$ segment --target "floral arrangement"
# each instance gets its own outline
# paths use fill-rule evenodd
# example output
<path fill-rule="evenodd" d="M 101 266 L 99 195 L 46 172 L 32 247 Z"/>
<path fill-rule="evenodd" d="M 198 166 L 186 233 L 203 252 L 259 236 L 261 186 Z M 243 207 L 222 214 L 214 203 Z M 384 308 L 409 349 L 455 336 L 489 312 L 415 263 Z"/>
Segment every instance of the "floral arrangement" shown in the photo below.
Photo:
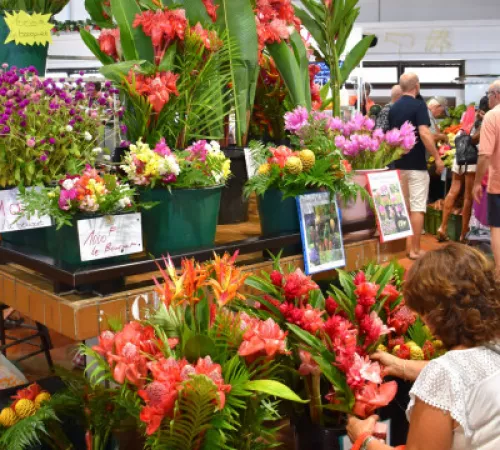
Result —
<path fill-rule="evenodd" d="M 295 383 L 295 389 L 300 394 L 305 391 L 309 399 L 309 419 L 314 423 L 324 423 L 327 419 L 339 422 L 343 416 L 328 413 L 335 412 L 356 414 L 360 417 L 369 417 L 376 409 L 389 404 L 396 392 L 396 382 L 383 383 L 383 371 L 379 363 L 370 361 L 369 356 L 391 331 L 387 324 L 387 315 L 401 303 L 401 293 L 389 282 L 395 271 L 393 264 L 386 267 L 370 266 L 365 270 L 352 275 L 339 270 L 339 287 L 332 285 L 332 293 L 326 300 L 318 286 L 298 269 L 283 271 L 277 259 L 274 271 L 270 274 L 264 273 L 248 278 L 247 284 L 261 292 L 252 298 L 257 304 L 258 311 L 247 309 L 263 319 L 272 318 L 282 329 L 292 332 L 289 336 L 291 352 L 289 362 L 300 378 Z"/>
<path fill-rule="evenodd" d="M 345 199 L 355 198 L 360 190 L 359 186 L 353 183 L 351 174 L 352 168 L 349 162 L 345 159 L 340 150 L 336 148 L 333 141 L 334 133 L 329 127 L 330 118 L 326 113 L 318 112 L 309 113 L 306 108 L 300 107 L 293 111 L 285 114 L 285 128 L 293 133 L 292 138 L 292 145 L 299 150 L 295 151 L 285 146 L 273 147 L 254 142 L 250 144 L 253 158 L 259 167 L 256 175 L 250 178 L 245 187 L 245 193 L 248 197 L 253 191 L 258 195 L 262 195 L 269 189 L 277 189 L 281 191 L 285 198 L 303 194 L 308 191 L 323 189 L 339 194 Z"/>
<path fill-rule="evenodd" d="M 132 322 L 114 330 L 102 332 L 97 346 L 83 350 L 94 362 L 89 374 L 93 382 L 110 381 L 118 385 L 116 398 L 131 412 L 147 439 L 146 445 L 151 449 L 176 448 L 186 450 L 208 448 L 245 448 L 266 449 L 274 446 L 276 430 L 266 422 L 277 418 L 276 403 L 271 396 L 299 402 L 299 397 L 279 381 L 279 361 L 287 355 L 287 335 L 271 318 L 264 321 L 232 310 L 245 302 L 242 290 L 247 276 L 234 265 L 236 256 L 225 255 L 203 265 L 185 259 L 178 274 L 170 259 L 165 260 L 166 269 L 161 269 L 163 281 L 155 280 L 160 301 L 159 309 L 142 322 Z"/>
<path fill-rule="evenodd" d="M 0 0 L 0 10 L 15 11 L 22 10 L 26 11 L 30 13 L 35 13 L 55 15 L 59 13 L 69 2 L 69 0 L 53 0 L 49 1 L 43 0 L 24 0 L 22 3 L 17 0 Z"/>
<path fill-rule="evenodd" d="M 54 27 L 51 32 L 58 35 L 62 32 L 78 32 L 82 29 L 89 31 L 94 30 L 98 30 L 101 28 L 90 19 L 84 20 L 76 20 L 78 21 L 70 20 L 62 21 L 52 20 Z"/>
<path fill-rule="evenodd" d="M 88 165 L 80 175 L 68 175 L 60 180 L 56 186 L 37 189 L 20 189 L 19 197 L 23 203 L 24 207 L 23 214 L 29 217 L 37 215 L 48 215 L 54 219 L 58 228 L 67 225 L 71 226 L 73 217 L 77 214 L 85 214 L 90 215 L 101 214 L 105 215 L 135 210 L 134 198 L 135 192 L 129 185 L 120 183 L 115 175 L 107 174 L 102 175 L 94 168 Z"/>
<path fill-rule="evenodd" d="M 415 129 L 408 121 L 399 129 L 394 129 L 385 133 L 380 129 L 375 129 L 375 121 L 358 113 L 350 120 L 346 122 L 337 117 L 332 117 L 323 113 L 314 113 L 310 114 L 303 108 L 298 108 L 285 116 L 285 126 L 293 135 L 297 144 L 308 146 L 320 146 L 331 152 L 332 145 L 340 150 L 343 156 L 355 170 L 384 168 L 394 161 L 400 158 L 414 147 L 416 140 Z M 332 141 L 329 145 L 324 140 Z M 323 142 L 318 142 L 319 138 Z"/>
<path fill-rule="evenodd" d="M 204 140 L 197 141 L 184 151 L 172 152 L 163 138 L 153 149 L 147 144 L 140 141 L 130 147 L 130 151 L 126 154 L 121 168 L 126 174 L 131 183 L 138 186 L 147 186 L 151 187 L 160 186 L 171 188 L 189 188 L 203 186 L 212 186 L 224 184 L 230 175 L 230 161 L 221 150 L 219 144 L 214 141 L 209 143 Z"/>
<path fill-rule="evenodd" d="M 113 95 L 118 91 L 112 88 L 111 83 L 105 83 L 98 92 L 94 83 L 85 83 L 81 77 L 71 84 L 49 78 L 43 79 L 39 78 L 34 68 L 18 69 L 4 64 L 0 72 L 0 187 L 16 186 L 20 185 L 29 186 L 41 183 L 48 183 L 68 173 L 76 173 L 84 167 L 85 162 L 93 164 L 100 153 L 99 142 L 103 123 L 115 116 Z M 116 114 L 121 115 L 121 109 Z"/>

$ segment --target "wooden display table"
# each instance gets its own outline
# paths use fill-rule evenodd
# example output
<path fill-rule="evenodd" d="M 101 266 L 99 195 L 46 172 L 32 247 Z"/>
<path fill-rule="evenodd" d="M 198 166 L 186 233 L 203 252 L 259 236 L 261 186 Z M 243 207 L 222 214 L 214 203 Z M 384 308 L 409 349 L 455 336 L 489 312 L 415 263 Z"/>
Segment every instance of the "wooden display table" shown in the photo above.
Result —
<path fill-rule="evenodd" d="M 49 328 L 75 340 L 83 340 L 96 337 L 107 328 L 107 318 L 120 318 L 123 322 L 138 318 L 142 318 L 146 309 L 158 303 L 158 297 L 154 291 L 153 276 L 158 276 L 154 261 L 142 260 L 108 268 L 87 269 L 76 273 L 72 273 L 35 258 L 30 260 L 29 256 L 6 244 L 0 244 L 0 260 L 3 264 L 0 268 L 0 302 L 12 307 L 31 319 L 45 325 Z M 301 237 L 295 235 L 271 239 L 253 238 L 248 240 L 225 244 L 210 250 L 195 252 L 186 256 L 192 256 L 200 260 L 210 259 L 213 251 L 233 251 L 239 248 L 243 248 L 243 255 L 238 258 L 238 264 L 244 265 L 244 271 L 255 272 L 272 270 L 272 261 L 255 261 L 265 248 L 280 248 L 286 245 L 296 244 Z M 347 235 L 345 246 L 347 270 L 356 270 L 371 262 L 383 263 L 405 256 L 405 241 L 397 241 L 381 245 L 377 239 L 350 242 Z M 116 291 L 106 296 L 93 293 L 80 293 L 74 290 L 75 282 L 88 283 L 92 281 L 106 280 L 106 271 L 109 279 L 121 274 L 123 283 Z M 302 255 L 283 258 L 282 263 L 303 268 Z M 316 279 L 331 278 L 335 273 L 326 273 L 319 275 Z"/>

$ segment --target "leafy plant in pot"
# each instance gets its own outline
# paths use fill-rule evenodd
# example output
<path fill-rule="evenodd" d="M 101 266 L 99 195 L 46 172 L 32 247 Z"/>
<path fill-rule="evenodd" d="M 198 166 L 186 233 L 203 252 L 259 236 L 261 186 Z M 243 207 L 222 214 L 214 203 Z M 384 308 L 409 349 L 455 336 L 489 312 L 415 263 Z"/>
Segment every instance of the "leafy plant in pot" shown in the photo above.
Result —
<path fill-rule="evenodd" d="M 69 0 L 0 0 L 0 63 L 7 63 L 12 66 L 16 66 L 20 68 L 25 68 L 30 66 L 34 66 L 40 74 L 45 74 L 46 64 L 48 49 L 48 44 L 23 45 L 13 42 L 5 43 L 10 31 L 5 20 L 5 12 L 11 13 L 16 12 L 23 11 L 31 15 L 33 13 L 53 16 L 60 12 L 69 2 Z"/>
<path fill-rule="evenodd" d="M 131 184 L 139 187 L 140 202 L 159 202 L 159 207 L 142 213 L 146 247 L 149 252 L 157 256 L 167 253 L 174 253 L 201 248 L 212 247 L 214 243 L 221 196 L 221 190 L 231 173 L 229 160 L 220 149 L 218 142 L 197 141 L 183 151 L 171 151 L 163 138 L 154 148 L 141 141 L 131 145 L 120 167 L 127 176 Z"/>
<path fill-rule="evenodd" d="M 339 287 L 331 285 L 331 296 L 325 299 L 318 286 L 298 269 L 283 269 L 278 258 L 272 273 L 262 273 L 247 280 L 247 285 L 257 290 L 257 294 L 250 297 L 255 303 L 256 308 L 247 307 L 243 310 L 262 319 L 271 318 L 284 330 L 288 330 L 291 352 L 288 364 L 294 375 L 287 379 L 287 384 L 297 393 L 310 399 L 306 409 L 291 408 L 290 413 L 295 430 L 298 449 L 338 449 L 338 438 L 345 433 L 346 413 L 364 417 L 371 415 L 375 410 L 388 404 L 396 394 L 396 382 L 383 382 L 383 370 L 377 362 L 371 362 L 369 357 L 390 330 L 386 324 L 388 314 L 400 304 L 401 294 L 390 281 L 394 272 L 394 266 L 369 266 L 367 270 L 351 274 L 339 270 Z"/>

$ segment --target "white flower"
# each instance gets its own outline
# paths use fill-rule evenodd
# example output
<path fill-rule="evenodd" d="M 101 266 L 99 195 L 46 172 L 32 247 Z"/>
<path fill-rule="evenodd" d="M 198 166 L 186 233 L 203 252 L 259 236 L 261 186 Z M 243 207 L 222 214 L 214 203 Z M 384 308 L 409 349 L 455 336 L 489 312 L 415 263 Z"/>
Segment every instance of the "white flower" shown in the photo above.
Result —
<path fill-rule="evenodd" d="M 98 147 L 95 147 L 92 151 L 93 154 L 98 154 L 102 153 L 103 149 L 102 151 L 102 148 Z"/>
<path fill-rule="evenodd" d="M 119 203 L 120 208 L 124 209 L 130 206 L 131 205 L 131 201 L 129 197 L 123 197 L 125 198 L 121 198 L 118 203 Z"/>
<path fill-rule="evenodd" d="M 213 153 L 217 153 L 221 152 L 220 145 L 217 141 L 211 141 L 210 144 L 211 148 L 211 152 Z"/>
<path fill-rule="evenodd" d="M 212 175 L 216 183 L 219 184 L 221 183 L 224 177 L 223 177 L 222 173 L 218 172 L 212 171 Z"/>
<path fill-rule="evenodd" d="M 110 161 L 111 158 L 110 155 L 103 155 L 102 158 L 107 161 Z"/>
<path fill-rule="evenodd" d="M 177 176 L 180 174 L 180 167 L 175 156 L 176 155 L 169 155 L 165 157 L 165 159 L 169 168 L 169 172 Z"/>
<path fill-rule="evenodd" d="M 84 136 L 85 140 L 87 141 L 91 141 L 93 138 L 91 134 L 87 131 L 85 131 Z"/>
<path fill-rule="evenodd" d="M 62 187 L 66 190 L 71 190 L 74 186 L 74 180 L 72 179 L 67 179 L 62 183 Z"/>
<path fill-rule="evenodd" d="M 71 132 L 73 131 L 73 127 L 71 125 L 67 125 L 65 129 L 66 129 L 67 132 Z"/>

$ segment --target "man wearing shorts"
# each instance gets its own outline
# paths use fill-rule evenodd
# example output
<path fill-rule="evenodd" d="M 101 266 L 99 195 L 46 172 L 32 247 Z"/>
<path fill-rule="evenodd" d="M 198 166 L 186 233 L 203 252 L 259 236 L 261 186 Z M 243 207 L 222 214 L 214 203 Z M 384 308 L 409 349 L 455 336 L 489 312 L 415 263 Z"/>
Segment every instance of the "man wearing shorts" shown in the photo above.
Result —
<path fill-rule="evenodd" d="M 390 129 L 400 128 L 407 120 L 415 126 L 417 141 L 413 149 L 395 163 L 396 169 L 400 170 L 401 182 L 407 205 L 410 212 L 410 217 L 413 230 L 413 236 L 407 240 L 407 251 L 410 259 L 419 259 L 423 254 L 420 244 L 427 204 L 430 178 L 427 170 L 426 149 L 436 160 L 436 173 L 440 174 L 444 170 L 444 165 L 438 152 L 430 128 L 430 120 L 427 106 L 423 101 L 416 99 L 420 92 L 420 83 L 417 75 L 413 73 L 406 73 L 401 76 L 399 84 L 403 93 L 403 97 L 393 105 L 389 114 L 389 121 Z"/>
<path fill-rule="evenodd" d="M 500 275 L 500 80 L 496 80 L 490 87 L 487 94 L 489 99 L 489 106 L 491 110 L 485 115 L 481 130 L 479 152 L 479 157 L 473 191 L 473 195 L 476 202 L 480 203 L 482 195 L 482 189 L 481 182 L 489 169 L 487 193 L 488 205 L 488 222 L 491 229 L 491 244 L 495 260 L 497 275 Z"/>

